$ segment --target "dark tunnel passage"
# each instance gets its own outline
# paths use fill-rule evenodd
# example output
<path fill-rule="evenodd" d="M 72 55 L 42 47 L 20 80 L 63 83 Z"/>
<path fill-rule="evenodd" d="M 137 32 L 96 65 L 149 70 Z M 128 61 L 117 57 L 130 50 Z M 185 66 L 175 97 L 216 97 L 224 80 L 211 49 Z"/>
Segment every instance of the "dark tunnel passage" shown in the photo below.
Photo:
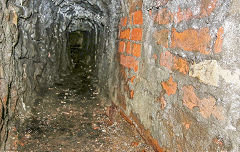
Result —
<path fill-rule="evenodd" d="M 109 114 L 105 112 L 106 108 L 104 103 L 99 96 L 100 91 L 99 82 L 97 60 L 97 51 L 101 45 L 99 43 L 99 39 L 94 30 L 86 31 L 76 30 L 67 33 L 66 52 L 69 56 L 70 63 L 71 67 L 70 71 L 64 71 L 60 75 L 59 79 L 52 84 L 49 88 L 41 88 L 39 93 L 36 94 L 32 108 L 32 113 L 30 117 L 25 119 L 24 123 L 16 123 L 17 132 L 20 143 L 16 149 L 20 151 L 75 151 L 120 151 L 118 150 L 127 151 L 131 150 L 136 151 L 144 150 L 151 151 L 153 150 L 146 144 L 132 127 L 120 118 L 117 124 L 113 122 L 113 121 Z M 140 146 L 136 146 L 130 144 L 126 144 L 128 140 Z"/>
<path fill-rule="evenodd" d="M 68 33 L 67 46 L 67 52 L 69 52 L 70 60 L 71 60 L 72 68 L 71 75 L 77 74 L 79 76 L 78 79 L 82 82 L 81 85 L 75 86 L 79 88 L 81 88 L 78 93 L 85 94 L 85 97 L 91 97 L 95 91 L 96 95 L 96 91 L 98 82 L 97 70 L 96 65 L 96 54 L 98 43 L 97 44 L 97 39 L 95 37 L 95 33 L 91 31 L 83 31 L 77 30 L 79 31 L 75 31 Z"/>
<path fill-rule="evenodd" d="M 80 65 L 81 67 L 81 63 L 85 63 L 90 65 L 91 66 L 95 67 L 96 59 L 96 51 L 97 45 L 95 41 L 94 33 L 86 31 L 75 31 L 68 34 L 68 46 L 67 48 L 69 49 L 71 61 L 73 65 L 74 68 L 79 68 Z"/>
<path fill-rule="evenodd" d="M 240 45 L 240 0 L 185 0 L 181 1 L 177 0 L 0 0 L 0 151 L 53 151 L 114 152 L 135 152 L 204 151 L 235 152 L 240 151 L 240 66 Z"/>

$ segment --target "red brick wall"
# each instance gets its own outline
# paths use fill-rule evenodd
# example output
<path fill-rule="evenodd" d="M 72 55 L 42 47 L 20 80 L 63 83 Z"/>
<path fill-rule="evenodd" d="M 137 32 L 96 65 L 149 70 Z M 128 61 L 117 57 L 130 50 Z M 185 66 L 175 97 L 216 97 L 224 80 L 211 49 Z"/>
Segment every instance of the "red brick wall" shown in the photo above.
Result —
<path fill-rule="evenodd" d="M 200 0 L 196 3 L 192 1 L 162 0 L 147 1 L 133 0 L 126 0 L 123 7 L 127 8 L 120 19 L 119 26 L 118 49 L 120 72 L 120 79 L 118 91 L 118 95 L 116 103 L 119 103 L 122 115 L 127 121 L 136 125 L 138 129 L 148 142 L 155 146 L 156 151 L 202 151 L 207 150 L 214 151 L 218 149 L 225 150 L 234 149 L 228 143 L 236 143 L 236 141 L 230 139 L 230 133 L 226 133 L 224 129 L 225 125 L 229 118 L 226 107 L 232 102 L 231 98 L 237 98 L 236 94 L 240 89 L 237 78 L 240 74 L 237 74 L 236 65 L 234 62 L 229 63 L 228 57 L 229 53 L 224 48 L 225 35 L 229 35 L 226 31 L 232 30 L 229 26 L 230 23 L 225 21 L 231 5 L 230 1 L 210 0 Z M 226 87 L 233 83 L 236 87 L 231 89 L 232 94 L 228 95 Z M 210 133 L 209 130 L 218 130 L 214 133 Z M 235 59 L 236 53 L 230 52 Z M 239 118 L 234 118 L 235 124 Z M 225 42 L 225 48 L 229 46 Z M 215 141 L 221 141 L 221 145 Z"/>
<path fill-rule="evenodd" d="M 133 72 L 127 76 L 126 83 L 133 83 L 133 81 L 135 77 L 135 73 L 137 73 L 139 69 L 139 59 L 141 56 L 142 48 L 143 26 L 142 2 L 143 1 L 137 1 L 133 3 L 132 3 L 129 9 L 129 12 L 127 12 L 128 15 L 122 17 L 119 24 L 119 35 L 118 50 L 120 58 L 120 64 L 125 70 L 129 70 Z M 134 90 L 129 90 L 128 88 L 129 98 L 133 98 L 134 94 Z"/>

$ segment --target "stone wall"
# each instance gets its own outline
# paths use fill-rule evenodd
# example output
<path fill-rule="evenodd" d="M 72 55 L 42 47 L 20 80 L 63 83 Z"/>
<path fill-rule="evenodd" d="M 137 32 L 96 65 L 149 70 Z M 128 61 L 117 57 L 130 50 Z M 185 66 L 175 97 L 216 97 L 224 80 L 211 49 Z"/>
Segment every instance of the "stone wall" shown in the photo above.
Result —
<path fill-rule="evenodd" d="M 106 52 L 114 49 L 111 48 L 116 46 L 114 42 L 109 49 L 105 49 L 108 42 L 112 43 L 115 37 L 111 35 L 117 35 L 117 28 L 115 28 L 115 32 L 111 32 L 118 23 L 116 18 L 113 25 L 110 20 L 118 17 L 115 7 L 115 1 L 103 0 L 99 1 L 73 0 L 36 0 L 32 1 L 28 0 L 1 0 L 0 7 L 0 59 L 0 110 L 0 147 L 1 151 L 8 150 L 16 150 L 18 142 L 18 138 L 16 132 L 16 124 L 21 125 L 27 117 L 31 116 L 35 101 L 34 97 L 37 95 L 43 95 L 52 84 L 57 81 L 61 74 L 70 72 L 73 67 L 70 61 L 70 53 L 67 48 L 68 44 L 68 33 L 79 30 L 88 32 L 91 38 L 88 45 L 88 49 L 92 51 L 94 60 L 99 62 L 98 66 L 100 70 L 96 73 L 110 73 L 109 69 L 103 67 L 111 61 Z M 104 79 L 99 83 L 106 83 L 107 79 L 105 77 L 98 76 Z M 114 12 L 113 15 L 109 15 L 109 12 Z"/>
<path fill-rule="evenodd" d="M 7 137 L 14 138 L 18 136 L 13 133 L 16 129 L 12 120 L 15 118 L 21 122 L 27 117 L 31 115 L 31 109 L 34 103 L 34 97 L 37 93 L 42 95 L 59 75 L 60 72 L 70 70 L 70 65 L 68 59 L 68 55 L 65 51 L 67 39 L 62 24 L 59 20 L 61 20 L 61 15 L 54 13 L 54 9 L 56 9 L 53 4 L 48 1 L 25 1 L 21 4 L 17 1 L 2 1 L 1 6 L 1 23 L 0 21 L 1 39 L 0 45 L 1 51 L 1 62 L 0 66 L 1 71 L 0 90 L 1 101 L 0 106 L 0 132 L 1 130 L 0 146 L 2 149 L 12 149 L 15 145 L 9 140 L 10 144 L 6 144 L 7 140 Z"/>
<path fill-rule="evenodd" d="M 117 55 L 115 59 L 119 64 L 116 75 L 118 81 L 113 82 L 111 90 L 114 90 L 111 96 L 113 103 L 120 107 L 121 114 L 130 122 L 135 124 L 139 131 L 148 142 L 153 145 L 156 151 L 240 151 L 240 137 L 240 111 L 239 113 L 240 105 L 240 70 L 239 37 L 240 33 L 239 28 L 240 16 L 239 3 L 237 0 L 230 1 L 218 0 L 195 0 L 191 1 L 165 0 L 121 0 L 122 17 L 119 21 L 118 49 L 116 49 Z"/>

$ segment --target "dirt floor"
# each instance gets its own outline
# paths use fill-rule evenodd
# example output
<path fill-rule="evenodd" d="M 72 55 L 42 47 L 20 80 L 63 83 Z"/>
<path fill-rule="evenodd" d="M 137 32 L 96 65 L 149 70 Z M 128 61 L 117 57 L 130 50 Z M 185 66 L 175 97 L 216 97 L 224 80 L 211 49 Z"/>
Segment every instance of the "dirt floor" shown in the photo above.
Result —
<path fill-rule="evenodd" d="M 106 114 L 106 108 L 99 98 L 96 83 L 97 85 L 97 80 L 93 74 L 94 68 L 86 64 L 82 63 L 81 66 L 70 75 L 65 75 L 52 87 L 45 91 L 35 99 L 34 104 L 33 116 L 27 120 L 24 125 L 21 126 L 17 129 L 19 138 L 18 151 L 65 151 L 100 152 L 153 152 L 152 148 L 146 145 L 134 128 L 119 116 L 117 116 L 117 121 L 114 122 L 110 121 Z"/>

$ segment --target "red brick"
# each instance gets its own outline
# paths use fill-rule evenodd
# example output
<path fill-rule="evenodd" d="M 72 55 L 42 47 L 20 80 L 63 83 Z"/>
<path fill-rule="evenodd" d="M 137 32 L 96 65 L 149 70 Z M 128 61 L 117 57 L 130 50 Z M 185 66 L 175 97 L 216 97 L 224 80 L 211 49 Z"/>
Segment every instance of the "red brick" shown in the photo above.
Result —
<path fill-rule="evenodd" d="M 134 95 L 134 91 L 132 89 L 130 92 L 130 99 L 133 99 Z"/>
<path fill-rule="evenodd" d="M 201 3 L 201 10 L 200 17 L 205 17 L 210 15 L 214 10 L 217 4 L 218 0 L 202 0 Z"/>
<path fill-rule="evenodd" d="M 222 50 L 223 36 L 224 32 L 224 28 L 222 27 L 220 27 L 217 34 L 217 39 L 215 43 L 214 49 L 215 53 L 220 53 Z"/>
<path fill-rule="evenodd" d="M 131 40 L 137 41 L 141 41 L 142 39 L 142 29 L 140 28 L 134 28 L 133 30 L 132 28 L 131 36 Z"/>
<path fill-rule="evenodd" d="M 194 107 L 198 106 L 199 102 L 199 100 L 194 91 L 194 90 L 193 86 L 184 86 L 182 90 L 183 90 L 184 94 L 183 92 L 183 104 L 186 105 L 191 111 Z"/>
<path fill-rule="evenodd" d="M 173 55 L 168 51 L 164 52 L 162 52 L 160 56 L 160 65 L 163 66 L 164 66 L 170 70 L 172 69 L 173 61 Z"/>
<path fill-rule="evenodd" d="M 135 58 L 134 57 L 121 55 L 120 58 L 120 64 L 126 67 L 134 70 L 135 72 L 138 71 L 138 65 L 139 61 L 135 60 Z"/>
<path fill-rule="evenodd" d="M 199 99 L 195 93 L 193 86 L 184 86 L 183 89 L 183 104 L 189 108 L 191 110 L 195 107 L 199 107 L 200 111 L 200 113 L 204 118 L 208 118 L 212 115 L 216 117 L 216 118 L 220 120 L 224 120 L 224 117 L 222 111 L 223 111 L 223 107 L 219 106 L 216 105 L 216 99 L 211 96 L 207 97 L 208 98 Z"/>
<path fill-rule="evenodd" d="M 157 41 L 157 44 L 162 46 L 166 48 L 168 48 L 168 38 L 169 30 L 165 29 L 159 31 L 156 31 L 154 34 L 154 36 Z"/>
<path fill-rule="evenodd" d="M 118 47 L 119 52 L 123 53 L 125 49 L 125 42 L 124 41 L 120 41 L 119 44 L 119 49 Z"/>
<path fill-rule="evenodd" d="M 177 87 L 177 83 L 173 81 L 173 79 L 171 76 L 168 81 L 164 82 L 161 83 L 163 88 L 166 92 L 168 96 L 169 96 L 176 93 Z"/>
<path fill-rule="evenodd" d="M 123 17 L 122 19 L 121 17 L 121 23 L 120 21 L 121 26 L 126 26 L 127 24 L 127 17 Z"/>
<path fill-rule="evenodd" d="M 141 55 L 141 44 L 138 44 L 134 43 L 133 45 L 132 54 L 133 56 L 140 57 Z"/>
<path fill-rule="evenodd" d="M 172 22 L 173 18 L 173 15 L 170 10 L 169 12 L 167 8 L 164 8 L 160 10 L 159 11 L 157 14 L 156 16 L 155 14 L 154 20 L 156 23 L 161 24 L 170 24 L 168 23 Z"/>
<path fill-rule="evenodd" d="M 139 61 L 135 62 L 133 66 L 133 69 L 136 73 L 138 70 L 138 62 Z"/>
<path fill-rule="evenodd" d="M 131 43 L 129 42 L 127 42 L 126 48 L 126 52 L 127 54 L 131 54 Z"/>
<path fill-rule="evenodd" d="M 136 25 L 142 25 L 143 23 L 143 18 L 142 11 L 137 11 L 133 13 L 133 24 Z"/>
<path fill-rule="evenodd" d="M 185 59 L 178 57 L 174 57 L 174 62 L 173 69 L 176 70 L 177 70 L 185 75 L 188 74 L 189 70 L 189 64 Z"/>
<path fill-rule="evenodd" d="M 193 18 L 193 14 L 190 8 L 189 8 L 185 10 L 181 10 L 180 6 L 179 9 L 179 10 L 175 15 L 175 21 L 174 19 L 175 23 L 178 23 L 184 20 L 186 21 L 192 19 Z"/>
<path fill-rule="evenodd" d="M 209 29 L 207 28 L 202 28 L 204 29 L 197 30 L 193 29 L 189 29 L 179 33 L 174 28 L 172 31 L 172 35 L 171 40 L 172 42 L 171 47 L 174 48 L 178 48 L 182 49 L 186 51 L 194 51 L 199 52 L 203 54 L 209 54 L 209 51 L 208 51 L 210 43 L 211 38 L 209 33 Z"/>
<path fill-rule="evenodd" d="M 164 66 L 170 70 L 176 70 L 184 74 L 187 74 L 189 71 L 189 63 L 184 59 L 180 57 L 173 56 L 169 51 L 164 51 L 166 52 L 162 52 L 160 56 L 160 65 L 163 66 Z"/>
<path fill-rule="evenodd" d="M 129 39 L 130 37 L 130 29 L 127 29 L 120 32 L 120 39 Z"/>
<path fill-rule="evenodd" d="M 131 83 L 133 83 L 133 82 L 136 77 L 134 75 L 130 80 Z"/>

